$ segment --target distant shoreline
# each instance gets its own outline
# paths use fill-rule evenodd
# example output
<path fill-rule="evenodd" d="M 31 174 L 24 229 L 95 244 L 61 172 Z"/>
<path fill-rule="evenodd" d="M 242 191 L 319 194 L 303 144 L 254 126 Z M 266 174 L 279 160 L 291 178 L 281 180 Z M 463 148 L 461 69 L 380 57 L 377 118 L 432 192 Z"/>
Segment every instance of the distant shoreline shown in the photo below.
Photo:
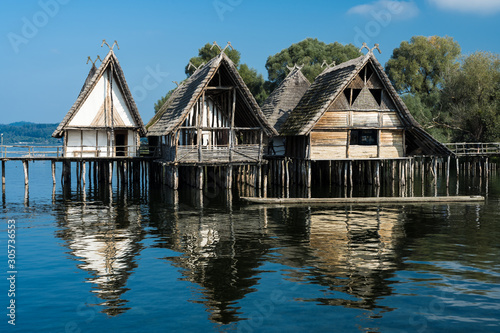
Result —
<path fill-rule="evenodd" d="M 26 122 L 16 122 L 8 124 L 0 124 L 0 132 L 2 135 L 2 143 L 5 145 L 34 144 L 39 144 L 56 145 L 61 143 L 60 139 L 52 138 L 52 134 L 59 124 L 55 123 L 38 123 Z"/>

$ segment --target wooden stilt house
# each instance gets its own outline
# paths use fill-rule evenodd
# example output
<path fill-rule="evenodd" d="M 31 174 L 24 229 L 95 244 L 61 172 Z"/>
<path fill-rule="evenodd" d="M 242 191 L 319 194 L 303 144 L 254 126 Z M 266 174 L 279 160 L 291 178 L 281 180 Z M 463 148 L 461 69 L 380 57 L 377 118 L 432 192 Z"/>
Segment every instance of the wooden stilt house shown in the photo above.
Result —
<path fill-rule="evenodd" d="M 139 147 L 140 137 L 145 135 L 145 129 L 137 108 L 127 84 L 122 69 L 114 52 L 111 49 L 98 68 L 93 64 L 76 101 L 71 108 L 52 136 L 58 138 L 64 137 L 64 157 L 105 157 L 136 156 Z"/>
<path fill-rule="evenodd" d="M 150 140 L 150 145 L 156 145 L 161 147 L 163 161 L 184 165 L 248 164 L 261 164 L 264 149 L 267 145 L 268 138 L 277 132 L 270 126 L 254 98 L 240 76 L 234 64 L 225 53 L 222 52 L 198 69 L 182 84 L 175 90 L 169 99 L 147 125 L 147 135 Z"/>
<path fill-rule="evenodd" d="M 292 111 L 297 105 L 300 100 L 311 84 L 301 71 L 301 67 L 295 65 L 286 77 L 264 102 L 261 108 L 268 121 L 279 134 L 283 125 Z M 267 154 L 271 156 L 284 156 L 285 152 L 285 139 L 281 136 L 275 136 L 270 141 L 268 148 Z"/>
<path fill-rule="evenodd" d="M 441 156 L 452 155 L 449 150 L 425 131 L 414 119 L 390 82 L 382 67 L 371 51 L 367 54 L 327 69 L 316 78 L 281 128 L 280 135 L 286 136 L 286 156 L 313 161 L 332 160 L 394 159 L 407 157 L 413 155 L 428 155 Z"/>

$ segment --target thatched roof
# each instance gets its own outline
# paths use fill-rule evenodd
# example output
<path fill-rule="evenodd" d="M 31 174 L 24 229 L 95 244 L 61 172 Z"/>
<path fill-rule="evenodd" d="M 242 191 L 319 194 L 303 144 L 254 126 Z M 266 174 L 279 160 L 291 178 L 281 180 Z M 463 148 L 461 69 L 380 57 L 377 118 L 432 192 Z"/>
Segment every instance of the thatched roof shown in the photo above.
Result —
<path fill-rule="evenodd" d="M 422 128 L 410 113 L 408 109 L 394 88 L 380 63 L 379 63 L 371 51 L 367 54 L 327 69 L 316 78 L 304 95 L 283 126 L 280 134 L 285 136 L 308 135 L 315 125 L 328 109 L 348 86 L 360 71 L 370 62 L 396 106 L 398 114 L 402 124 L 405 128 L 407 135 L 408 152 L 419 150 L 424 154 L 429 155 L 451 155 L 452 153 L 442 144 L 436 140 Z"/>
<path fill-rule="evenodd" d="M 141 118 L 134 100 L 128 86 L 122 69 L 116 56 L 111 49 L 98 68 L 93 64 L 77 99 L 62 121 L 52 135 L 54 137 L 58 138 L 62 137 L 64 128 L 69 124 L 78 111 L 108 68 L 112 65 L 114 76 L 118 84 L 128 108 L 133 118 L 141 136 L 145 136 L 146 132 Z"/>
<path fill-rule="evenodd" d="M 235 65 L 225 53 L 221 52 L 219 55 L 213 58 L 206 64 L 202 67 L 198 69 L 174 91 L 170 97 L 146 126 L 147 130 L 147 136 L 159 136 L 168 135 L 183 123 L 192 108 L 209 84 L 211 80 L 217 72 L 220 72 L 224 80 L 229 82 L 236 87 L 237 92 L 236 105 L 236 111 L 244 109 L 248 109 L 255 119 L 264 130 L 267 135 L 277 134 L 273 128 L 267 121 L 259 106 L 238 72 Z"/>
<path fill-rule="evenodd" d="M 274 91 L 269 96 L 264 102 L 261 108 L 268 121 L 279 133 L 283 125 L 292 111 L 297 105 L 300 100 L 311 84 L 308 80 L 302 73 L 300 67 L 295 66 L 286 77 Z"/>

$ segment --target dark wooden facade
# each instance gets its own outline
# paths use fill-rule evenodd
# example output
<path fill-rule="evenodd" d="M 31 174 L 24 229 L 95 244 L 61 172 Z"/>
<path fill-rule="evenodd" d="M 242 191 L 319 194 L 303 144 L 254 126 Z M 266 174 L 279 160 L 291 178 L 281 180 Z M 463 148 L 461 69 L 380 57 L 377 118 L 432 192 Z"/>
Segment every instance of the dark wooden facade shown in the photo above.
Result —
<path fill-rule="evenodd" d="M 150 143 L 158 145 L 161 149 L 161 159 L 166 162 L 188 165 L 245 164 L 258 164 L 262 163 L 263 152 L 271 135 L 276 134 L 274 130 L 268 123 L 255 100 L 238 73 L 234 65 L 226 54 L 222 52 L 198 70 L 180 86 L 175 90 L 170 98 L 147 126 Z"/>
<path fill-rule="evenodd" d="M 370 51 L 368 54 L 327 69 L 319 75 L 292 112 L 283 126 L 280 134 L 286 137 L 286 156 L 292 158 L 306 159 L 311 161 L 332 160 L 396 159 L 403 158 L 416 154 L 433 155 L 450 155 L 449 150 L 424 131 L 411 115 L 393 87 L 374 55 Z"/>

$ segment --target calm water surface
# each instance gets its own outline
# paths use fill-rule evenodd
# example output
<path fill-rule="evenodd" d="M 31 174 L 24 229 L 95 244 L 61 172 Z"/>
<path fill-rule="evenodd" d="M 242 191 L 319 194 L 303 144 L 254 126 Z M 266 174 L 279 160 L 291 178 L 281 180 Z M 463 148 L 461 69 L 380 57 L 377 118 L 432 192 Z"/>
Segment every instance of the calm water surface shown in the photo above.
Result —
<path fill-rule="evenodd" d="M 494 175 L 488 180 L 461 180 L 459 194 L 487 194 L 486 204 L 415 205 L 397 206 L 276 207 L 250 206 L 239 203 L 236 194 L 230 206 L 226 193 L 213 188 L 200 199 L 196 192 L 186 189 L 180 192 L 177 203 L 172 192 L 159 189 L 123 188 L 98 188 L 88 183 L 84 194 L 76 189 L 75 179 L 71 193 L 63 193 L 58 182 L 54 194 L 50 174 L 50 163 L 38 162 L 31 164 L 29 198 L 25 198 L 21 163 L 7 162 L 7 189 L 2 197 L 0 249 L 3 270 L 0 286 L 2 297 L 1 332 L 207 332 L 216 331 L 261 332 L 287 331 L 306 332 L 500 332 L 500 178 Z M 16 326 L 8 325 L 8 311 L 7 222 L 10 218 L 16 220 Z M 332 189 L 322 189 L 312 195 L 328 195 Z M 439 183 L 439 195 L 446 194 L 446 189 Z M 424 185 L 426 192 L 434 193 L 428 185 Z M 457 191 L 453 180 L 450 192 Z"/>

